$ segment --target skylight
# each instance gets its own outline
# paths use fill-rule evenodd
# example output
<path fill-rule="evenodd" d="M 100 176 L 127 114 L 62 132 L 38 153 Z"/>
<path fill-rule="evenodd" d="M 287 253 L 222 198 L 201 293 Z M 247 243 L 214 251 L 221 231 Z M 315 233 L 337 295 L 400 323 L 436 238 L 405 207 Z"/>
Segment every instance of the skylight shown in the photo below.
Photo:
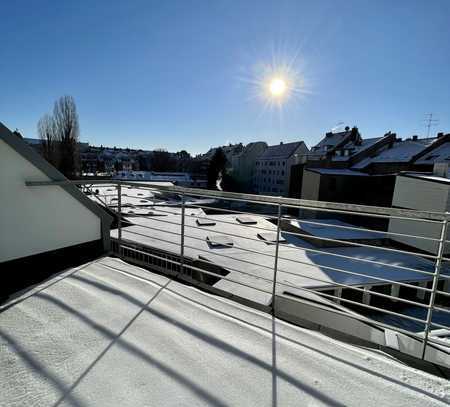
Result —
<path fill-rule="evenodd" d="M 234 245 L 233 241 L 229 236 L 219 235 L 209 235 L 205 238 L 210 246 L 215 248 L 220 247 L 229 247 Z"/>
<path fill-rule="evenodd" d="M 239 223 L 244 224 L 257 224 L 257 220 L 254 218 L 247 216 L 239 216 L 235 218 Z"/>
<path fill-rule="evenodd" d="M 210 219 L 206 218 L 198 218 L 196 221 L 197 225 L 200 226 L 212 226 L 216 225 L 216 222 Z"/>
<path fill-rule="evenodd" d="M 269 244 L 273 244 L 277 242 L 277 233 L 275 232 L 266 232 L 262 233 L 258 233 L 257 236 L 260 239 L 264 241 Z M 279 242 L 282 243 L 286 242 L 286 239 L 280 234 L 279 238 Z"/>

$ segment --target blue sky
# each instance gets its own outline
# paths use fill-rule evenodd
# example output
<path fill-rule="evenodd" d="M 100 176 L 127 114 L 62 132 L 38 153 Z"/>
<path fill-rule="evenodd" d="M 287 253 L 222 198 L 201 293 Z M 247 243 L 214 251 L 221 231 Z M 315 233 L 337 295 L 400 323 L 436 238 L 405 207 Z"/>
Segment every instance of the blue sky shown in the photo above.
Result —
<path fill-rule="evenodd" d="M 261 0 L 195 1 L 23 1 L 2 1 L 2 39 L 0 43 L 0 120 L 13 129 L 18 128 L 26 137 L 35 137 L 37 120 L 52 108 L 54 100 L 67 93 L 75 97 L 80 117 L 81 139 L 97 145 L 126 146 L 150 149 L 162 147 L 172 151 L 185 149 L 193 153 L 205 152 L 209 147 L 230 142 L 266 140 L 269 144 L 303 139 L 310 147 L 339 122 L 358 126 L 364 137 L 380 136 L 390 129 L 402 137 L 426 134 L 423 120 L 426 113 L 433 112 L 440 122 L 433 132 L 450 130 L 450 0 L 343 1 L 265 1 Z M 261 68 L 273 61 L 293 61 L 294 70 L 300 75 L 307 93 L 284 104 L 281 116 L 277 110 L 264 109 L 264 101 L 254 97 L 255 89 L 248 81 L 254 79 Z"/>

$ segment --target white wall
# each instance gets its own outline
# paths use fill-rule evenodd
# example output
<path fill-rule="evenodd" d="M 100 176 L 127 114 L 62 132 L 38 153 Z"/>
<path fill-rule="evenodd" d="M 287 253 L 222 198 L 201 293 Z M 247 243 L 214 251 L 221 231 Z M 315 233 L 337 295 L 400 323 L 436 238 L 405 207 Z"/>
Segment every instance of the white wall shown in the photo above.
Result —
<path fill-rule="evenodd" d="M 62 188 L 57 186 L 26 187 L 24 181 L 41 181 L 50 180 L 42 172 L 3 141 L 0 139 L 0 262 L 6 261 L 99 239 L 101 238 L 101 219 L 83 205 Z"/>
<path fill-rule="evenodd" d="M 403 176 L 397 176 L 395 186 L 392 205 L 395 207 L 420 210 L 440 212 L 444 212 L 448 210 L 449 200 L 449 185 L 431 181 Z M 441 225 L 407 220 L 391 219 L 389 223 L 389 232 L 402 233 L 417 236 L 424 236 L 439 239 L 441 231 Z M 438 242 L 431 241 L 423 239 L 416 239 L 408 237 L 394 236 L 390 236 L 391 239 L 428 252 L 436 254 L 438 247 Z M 448 247 L 444 253 L 449 253 L 450 249 Z"/>

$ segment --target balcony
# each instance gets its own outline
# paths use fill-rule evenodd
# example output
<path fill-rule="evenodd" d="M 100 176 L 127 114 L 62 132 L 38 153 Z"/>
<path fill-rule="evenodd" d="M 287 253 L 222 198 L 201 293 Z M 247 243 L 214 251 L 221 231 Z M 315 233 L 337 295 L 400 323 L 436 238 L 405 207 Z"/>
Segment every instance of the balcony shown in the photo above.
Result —
<path fill-rule="evenodd" d="M 7 302 L 0 310 L 0 400 L 9 405 L 30 404 L 31 397 L 40 405 L 259 405 L 297 405 L 301 404 L 348 405 L 372 404 L 442 405 L 449 401 L 448 381 L 405 365 L 405 359 L 444 375 L 450 364 L 447 334 L 450 328 L 448 293 L 449 272 L 443 250 L 447 239 L 447 214 L 247 195 L 132 182 L 73 182 L 90 198 L 116 217 L 111 234 L 111 251 L 105 256 L 63 272 Z M 437 251 L 430 253 L 395 244 L 392 239 L 397 233 L 382 226 L 391 218 L 439 227 L 439 236 L 411 235 L 407 237 L 436 242 Z M 29 189 L 56 189 L 69 181 L 26 182 Z"/>

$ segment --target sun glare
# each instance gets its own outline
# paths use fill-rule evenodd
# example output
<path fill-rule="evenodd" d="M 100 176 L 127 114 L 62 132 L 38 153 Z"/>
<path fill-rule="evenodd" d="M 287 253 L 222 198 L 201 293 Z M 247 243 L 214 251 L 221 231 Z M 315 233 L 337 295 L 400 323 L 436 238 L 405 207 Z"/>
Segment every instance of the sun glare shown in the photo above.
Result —
<path fill-rule="evenodd" d="M 249 58 L 248 68 L 243 68 L 243 75 L 239 77 L 240 80 L 248 83 L 250 92 L 248 100 L 252 102 L 256 100 L 261 104 L 262 108 L 259 117 L 266 115 L 273 117 L 272 113 L 276 114 L 277 118 L 281 124 L 284 113 L 301 103 L 305 97 L 311 93 L 309 79 L 305 78 L 306 68 L 306 62 L 305 58 L 301 57 L 301 52 L 299 48 L 289 50 L 286 46 L 282 47 L 273 46 L 271 55 L 266 55 L 264 60 L 261 60 L 259 54 L 252 63 L 253 58 Z"/>
<path fill-rule="evenodd" d="M 286 92 L 287 89 L 287 85 L 285 80 L 281 78 L 274 78 L 270 81 L 269 88 L 271 96 L 278 98 L 282 97 Z"/>

